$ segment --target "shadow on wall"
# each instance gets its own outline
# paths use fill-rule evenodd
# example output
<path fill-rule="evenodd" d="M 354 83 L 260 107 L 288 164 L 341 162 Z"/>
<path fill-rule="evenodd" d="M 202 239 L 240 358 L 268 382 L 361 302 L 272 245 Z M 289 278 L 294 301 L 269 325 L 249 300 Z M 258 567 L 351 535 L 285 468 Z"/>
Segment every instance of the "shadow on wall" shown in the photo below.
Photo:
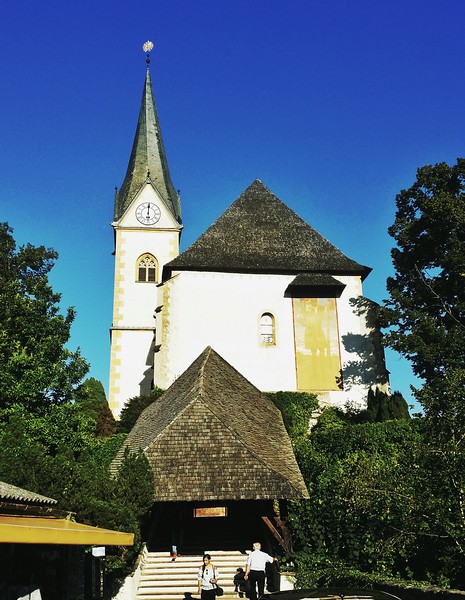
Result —
<path fill-rule="evenodd" d="M 356 315 L 365 318 L 368 330 L 367 334 L 348 333 L 342 337 L 341 341 L 346 352 L 358 355 L 357 359 L 347 361 L 342 368 L 342 377 L 345 389 L 349 390 L 352 386 L 359 385 L 386 387 L 389 383 L 389 373 L 385 364 L 384 348 L 382 342 L 382 335 L 377 325 L 377 312 L 378 304 L 364 297 L 350 298 L 350 303 Z"/>
<path fill-rule="evenodd" d="M 146 368 L 143 374 L 143 376 L 139 384 L 139 396 L 149 396 L 154 384 L 154 363 L 155 341 L 155 334 L 154 337 L 149 348 L 145 362 Z"/>

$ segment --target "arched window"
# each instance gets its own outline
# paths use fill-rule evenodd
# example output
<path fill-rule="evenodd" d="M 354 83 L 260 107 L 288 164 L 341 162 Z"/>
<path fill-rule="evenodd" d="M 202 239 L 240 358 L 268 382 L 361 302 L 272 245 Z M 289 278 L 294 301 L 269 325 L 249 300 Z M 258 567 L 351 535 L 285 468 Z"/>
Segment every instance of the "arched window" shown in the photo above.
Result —
<path fill-rule="evenodd" d="M 275 332 L 275 320 L 272 314 L 267 312 L 262 314 L 260 318 L 260 338 L 261 344 L 266 345 L 271 345 L 275 344 L 276 339 Z"/>
<path fill-rule="evenodd" d="M 154 256 L 150 254 L 144 254 L 138 259 L 137 264 L 137 282 L 156 282 L 157 280 L 158 263 Z"/>

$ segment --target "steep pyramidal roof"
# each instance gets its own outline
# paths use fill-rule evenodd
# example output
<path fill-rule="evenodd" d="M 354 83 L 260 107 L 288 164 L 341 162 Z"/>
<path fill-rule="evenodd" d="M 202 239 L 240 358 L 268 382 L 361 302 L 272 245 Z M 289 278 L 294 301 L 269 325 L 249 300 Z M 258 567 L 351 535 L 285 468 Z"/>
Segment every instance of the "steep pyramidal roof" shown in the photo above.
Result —
<path fill-rule="evenodd" d="M 207 348 L 161 397 L 143 411 L 112 464 L 114 472 L 122 461 L 126 447 L 135 452 L 143 450 L 149 461 L 155 477 L 154 501 L 181 501 L 220 499 L 255 499 L 306 498 L 308 493 L 294 456 L 290 440 L 284 426 L 281 414 L 271 401 L 211 348 Z"/>
<path fill-rule="evenodd" d="M 340 274 L 360 274 L 363 278 L 372 270 L 352 260 L 345 255 L 275 196 L 260 180 L 255 180 L 241 195 L 196 242 L 167 265 L 166 276 L 170 275 L 171 270 L 198 270 L 240 272 L 287 273 L 314 272 Z"/>
<path fill-rule="evenodd" d="M 120 219 L 136 194 L 147 181 L 151 182 L 156 188 L 177 221 L 181 223 L 181 212 L 179 198 L 171 181 L 156 108 L 149 69 L 147 68 L 140 112 L 131 154 L 126 175 L 123 183 L 115 198 L 115 220 Z"/>

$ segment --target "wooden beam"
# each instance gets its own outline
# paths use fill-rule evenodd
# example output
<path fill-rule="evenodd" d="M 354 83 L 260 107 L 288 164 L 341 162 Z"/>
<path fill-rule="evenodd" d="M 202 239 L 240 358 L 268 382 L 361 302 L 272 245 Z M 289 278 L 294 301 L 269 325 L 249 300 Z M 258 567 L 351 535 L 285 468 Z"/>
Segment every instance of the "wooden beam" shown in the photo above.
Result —
<path fill-rule="evenodd" d="M 272 534 L 279 543 L 283 549 L 287 551 L 286 544 L 284 539 L 267 516 L 263 516 L 261 517 L 267 527 L 268 527 Z"/>
<path fill-rule="evenodd" d="M 291 553 L 293 550 L 292 538 L 289 529 L 287 525 L 287 519 L 283 519 L 275 516 L 274 519 L 276 523 L 280 529 L 282 533 L 285 543 L 284 547 L 287 553 Z"/>

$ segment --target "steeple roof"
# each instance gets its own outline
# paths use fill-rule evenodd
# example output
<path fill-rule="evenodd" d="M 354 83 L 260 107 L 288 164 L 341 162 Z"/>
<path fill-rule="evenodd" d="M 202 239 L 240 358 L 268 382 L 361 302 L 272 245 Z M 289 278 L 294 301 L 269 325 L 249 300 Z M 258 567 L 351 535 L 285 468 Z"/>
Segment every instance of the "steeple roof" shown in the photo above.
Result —
<path fill-rule="evenodd" d="M 190 270 L 232 272 L 273 273 L 294 273 L 309 272 L 341 275 L 348 274 L 365 276 L 372 270 L 349 258 L 288 207 L 267 188 L 258 178 L 240 196 L 206 231 L 194 244 L 165 266 L 167 276 L 174 270 Z"/>
<path fill-rule="evenodd" d="M 126 175 L 122 185 L 115 198 L 115 220 L 120 219 L 135 196 L 145 183 L 151 183 L 157 190 L 177 221 L 181 223 L 181 211 L 179 197 L 175 190 L 170 177 L 154 96 L 149 68 L 147 67 L 146 75 L 137 127 Z"/>

